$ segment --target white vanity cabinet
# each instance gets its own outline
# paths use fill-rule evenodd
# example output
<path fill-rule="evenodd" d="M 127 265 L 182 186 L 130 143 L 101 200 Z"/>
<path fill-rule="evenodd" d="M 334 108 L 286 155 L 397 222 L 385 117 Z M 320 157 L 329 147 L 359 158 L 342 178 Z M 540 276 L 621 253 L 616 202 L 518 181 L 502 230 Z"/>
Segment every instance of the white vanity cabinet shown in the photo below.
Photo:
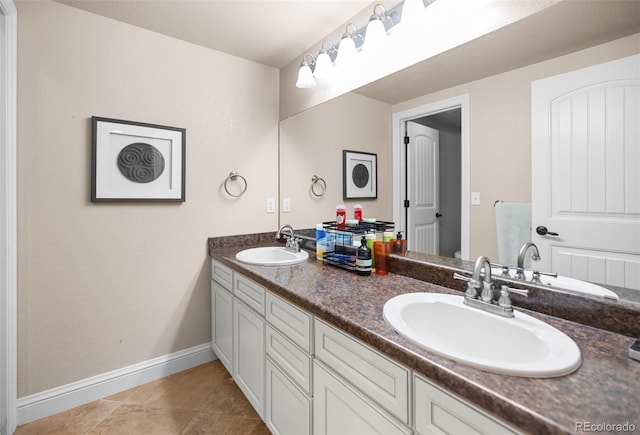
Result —
<path fill-rule="evenodd" d="M 277 435 L 327 434 L 331 433 L 428 434 L 462 433 L 469 434 L 518 434 L 516 430 L 478 409 L 470 403 L 444 390 L 363 342 L 268 291 L 263 287 L 213 259 L 212 264 L 212 348 L 271 432 Z"/>
<path fill-rule="evenodd" d="M 312 374 L 312 316 L 308 313 L 272 294 L 267 292 L 265 317 L 267 322 L 266 331 L 266 399 L 265 422 L 272 433 L 279 435 L 302 435 L 311 433 Z"/>
<path fill-rule="evenodd" d="M 420 376 L 414 374 L 414 409 L 415 429 L 417 434 L 424 435 L 466 434 L 483 434 L 490 435 L 517 434 L 518 432 L 477 409 L 465 401 L 446 392 Z"/>

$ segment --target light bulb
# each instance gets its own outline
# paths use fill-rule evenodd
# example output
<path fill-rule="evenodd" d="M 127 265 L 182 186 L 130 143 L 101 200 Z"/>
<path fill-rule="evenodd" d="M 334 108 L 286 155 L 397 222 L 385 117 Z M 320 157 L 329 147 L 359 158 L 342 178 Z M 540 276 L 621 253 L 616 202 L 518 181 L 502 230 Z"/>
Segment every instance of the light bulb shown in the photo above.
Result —
<path fill-rule="evenodd" d="M 368 52 L 380 50 L 387 42 L 387 35 L 385 27 L 381 20 L 377 17 L 372 17 L 366 28 L 364 45 L 363 46 L 363 50 Z"/>
<path fill-rule="evenodd" d="M 401 24 L 405 31 L 419 31 L 426 23 L 426 11 L 422 0 L 405 0 L 402 7 L 401 18 Z"/>
<path fill-rule="evenodd" d="M 352 61 L 355 56 L 357 52 L 356 46 L 353 38 L 349 35 L 345 35 L 341 40 L 338 49 L 338 53 L 335 62 L 336 65 L 342 65 L 347 64 Z"/>
<path fill-rule="evenodd" d="M 296 87 L 301 88 L 312 88 L 316 86 L 316 82 L 313 76 L 312 70 L 309 65 L 305 62 L 303 62 L 299 69 L 297 82 L 296 83 Z"/>
<path fill-rule="evenodd" d="M 316 60 L 315 71 L 314 69 L 313 75 L 318 79 L 327 79 L 331 75 L 332 69 L 332 64 L 331 59 L 329 55 L 326 51 L 321 51 Z"/>

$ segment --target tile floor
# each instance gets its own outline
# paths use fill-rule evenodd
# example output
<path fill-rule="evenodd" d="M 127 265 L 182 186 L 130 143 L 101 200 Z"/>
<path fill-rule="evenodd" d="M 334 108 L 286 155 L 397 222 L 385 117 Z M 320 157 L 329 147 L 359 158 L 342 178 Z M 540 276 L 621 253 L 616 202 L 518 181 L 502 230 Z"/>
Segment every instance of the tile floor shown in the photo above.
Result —
<path fill-rule="evenodd" d="M 70 410 L 26 424 L 17 428 L 15 435 L 42 435 L 109 434 L 114 435 L 229 434 L 262 435 L 270 432 L 219 361 L 214 361 Z"/>

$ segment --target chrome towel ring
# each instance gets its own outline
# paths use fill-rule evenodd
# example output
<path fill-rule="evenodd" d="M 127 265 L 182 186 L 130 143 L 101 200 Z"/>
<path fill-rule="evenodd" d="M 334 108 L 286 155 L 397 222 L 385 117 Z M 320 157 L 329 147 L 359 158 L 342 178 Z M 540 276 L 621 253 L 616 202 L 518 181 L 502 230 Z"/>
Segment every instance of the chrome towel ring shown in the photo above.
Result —
<path fill-rule="evenodd" d="M 326 191 L 326 183 L 324 179 L 317 176 L 318 175 L 313 175 L 312 179 L 311 190 L 313 195 L 317 197 L 320 197 L 324 195 Z M 316 192 L 316 185 L 320 186 L 317 188 L 321 191 L 320 192 Z"/>
<path fill-rule="evenodd" d="M 224 189 L 228 195 L 232 196 L 233 197 L 239 197 L 243 195 L 246 191 L 248 185 L 246 179 L 242 176 L 236 171 L 231 171 L 233 172 L 230 172 L 228 177 L 225 179 L 224 184 Z M 228 189 L 227 183 L 231 180 L 231 181 L 235 181 L 239 178 L 243 181 L 244 185 L 243 189 L 242 190 L 239 194 L 232 194 Z"/>

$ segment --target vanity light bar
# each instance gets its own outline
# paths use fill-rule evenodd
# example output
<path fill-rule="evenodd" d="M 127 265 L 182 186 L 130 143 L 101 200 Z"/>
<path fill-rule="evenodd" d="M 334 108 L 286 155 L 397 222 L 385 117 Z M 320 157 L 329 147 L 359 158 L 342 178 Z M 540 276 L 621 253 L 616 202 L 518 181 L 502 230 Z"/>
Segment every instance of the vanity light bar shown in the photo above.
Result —
<path fill-rule="evenodd" d="M 367 24 L 359 28 L 353 23 L 348 23 L 339 43 L 335 44 L 328 40 L 324 42 L 316 57 L 309 53 L 305 53 L 299 69 L 296 87 L 301 88 L 310 88 L 315 87 L 317 83 L 315 79 L 326 79 L 330 78 L 332 68 L 334 64 L 345 63 L 343 59 L 345 50 L 351 50 L 351 57 L 358 53 L 364 45 L 367 28 L 372 21 L 376 20 L 383 24 L 387 34 L 393 28 L 401 22 L 403 13 L 408 14 L 404 21 L 410 25 L 415 26 L 421 24 L 421 20 L 415 17 L 421 13 L 425 13 L 424 9 L 437 0 L 405 0 L 387 11 L 379 2 L 375 6 L 372 14 Z"/>

